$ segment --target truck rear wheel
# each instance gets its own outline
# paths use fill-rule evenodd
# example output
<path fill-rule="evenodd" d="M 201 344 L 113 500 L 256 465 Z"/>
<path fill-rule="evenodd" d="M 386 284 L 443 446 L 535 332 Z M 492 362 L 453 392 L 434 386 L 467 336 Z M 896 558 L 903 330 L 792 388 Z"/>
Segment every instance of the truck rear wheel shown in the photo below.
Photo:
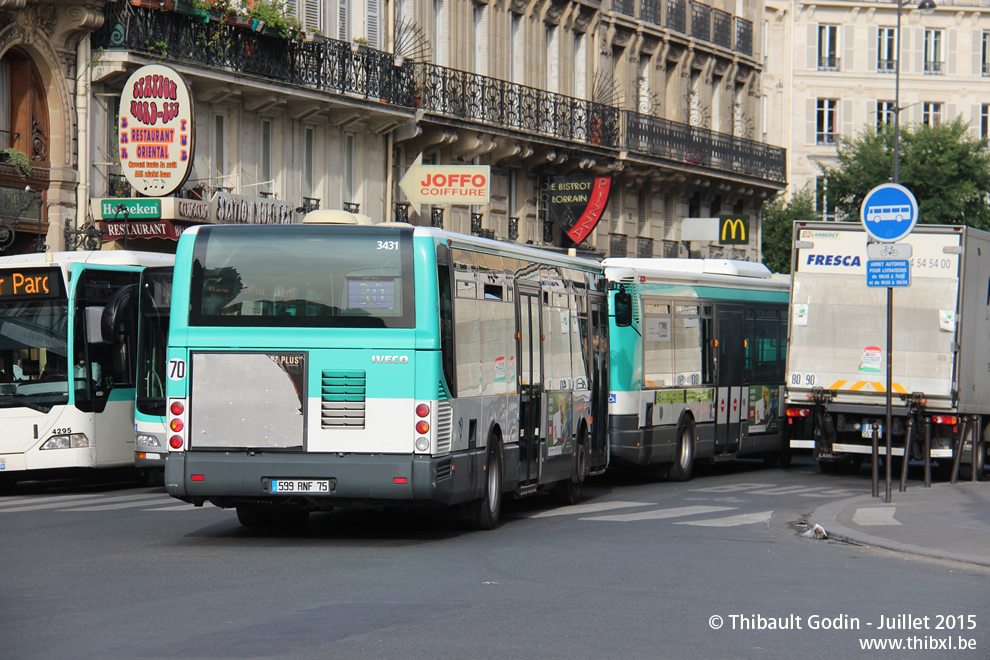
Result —
<path fill-rule="evenodd" d="M 982 439 L 977 446 L 975 467 L 972 463 L 964 463 L 960 464 L 960 471 L 959 478 L 964 481 L 972 479 L 973 470 L 975 469 L 977 481 L 982 481 L 984 477 L 986 450 L 986 442 Z M 970 439 L 973 437 L 970 434 Z"/>

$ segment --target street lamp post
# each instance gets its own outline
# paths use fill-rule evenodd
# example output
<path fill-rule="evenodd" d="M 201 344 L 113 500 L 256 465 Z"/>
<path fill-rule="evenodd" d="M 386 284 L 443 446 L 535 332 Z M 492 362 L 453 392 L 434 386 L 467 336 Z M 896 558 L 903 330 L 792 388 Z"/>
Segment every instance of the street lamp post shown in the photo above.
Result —
<path fill-rule="evenodd" d="M 903 4 L 902 0 L 896 0 L 897 5 L 895 75 L 894 123 L 893 150 L 893 183 L 899 183 L 899 114 L 901 109 L 899 99 L 900 66 L 901 56 L 901 21 Z M 918 10 L 926 12 L 933 11 L 936 7 L 934 0 L 921 0 L 918 5 Z"/>

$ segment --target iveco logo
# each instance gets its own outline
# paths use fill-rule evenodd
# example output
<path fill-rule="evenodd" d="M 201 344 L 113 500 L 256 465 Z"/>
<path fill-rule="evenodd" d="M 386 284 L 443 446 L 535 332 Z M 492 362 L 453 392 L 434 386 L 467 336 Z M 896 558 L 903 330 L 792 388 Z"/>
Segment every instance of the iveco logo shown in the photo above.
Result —
<path fill-rule="evenodd" d="M 383 364 L 405 364 L 409 362 L 408 356 L 402 355 L 372 355 L 372 363 Z"/>

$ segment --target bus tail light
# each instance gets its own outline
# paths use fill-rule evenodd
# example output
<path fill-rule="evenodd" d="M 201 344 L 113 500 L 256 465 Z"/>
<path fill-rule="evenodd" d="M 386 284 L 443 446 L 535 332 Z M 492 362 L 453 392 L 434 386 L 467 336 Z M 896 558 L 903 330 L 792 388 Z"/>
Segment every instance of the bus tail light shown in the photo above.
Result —
<path fill-rule="evenodd" d="M 168 406 L 167 426 L 172 435 L 169 436 L 168 444 L 170 451 L 179 451 L 185 449 L 185 440 L 187 432 L 186 416 L 187 408 L 185 399 L 171 399 Z"/>
<path fill-rule="evenodd" d="M 431 431 L 434 425 L 434 414 L 435 402 L 418 402 L 415 406 L 414 410 L 416 421 L 414 427 L 414 431 L 416 435 L 414 445 L 416 453 L 429 453 L 433 444 Z"/>

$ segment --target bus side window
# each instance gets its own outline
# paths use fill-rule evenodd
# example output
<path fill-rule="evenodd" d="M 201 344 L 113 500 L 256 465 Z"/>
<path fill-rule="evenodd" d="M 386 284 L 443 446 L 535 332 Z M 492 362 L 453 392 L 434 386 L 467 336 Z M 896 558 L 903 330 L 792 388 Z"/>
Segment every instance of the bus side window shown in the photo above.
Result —
<path fill-rule="evenodd" d="M 437 275 L 438 280 L 440 315 L 439 313 L 440 333 L 440 343 L 443 374 L 448 388 L 452 394 L 455 390 L 455 386 L 453 376 L 454 370 L 453 318 L 450 268 L 448 263 L 439 263 Z"/>
<path fill-rule="evenodd" d="M 632 321 L 632 296 L 627 292 L 619 291 L 614 295 L 615 317 L 615 322 L 617 327 L 627 327 L 631 325 Z"/>

